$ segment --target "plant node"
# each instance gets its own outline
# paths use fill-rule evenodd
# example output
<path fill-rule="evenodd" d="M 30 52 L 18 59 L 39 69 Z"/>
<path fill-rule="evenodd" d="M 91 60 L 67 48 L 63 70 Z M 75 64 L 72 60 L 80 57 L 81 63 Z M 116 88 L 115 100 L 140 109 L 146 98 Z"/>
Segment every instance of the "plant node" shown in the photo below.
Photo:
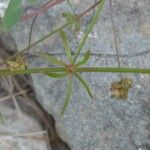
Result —
<path fill-rule="evenodd" d="M 66 65 L 67 74 L 70 76 L 72 76 L 74 74 L 75 68 L 74 64 L 70 64 Z"/>

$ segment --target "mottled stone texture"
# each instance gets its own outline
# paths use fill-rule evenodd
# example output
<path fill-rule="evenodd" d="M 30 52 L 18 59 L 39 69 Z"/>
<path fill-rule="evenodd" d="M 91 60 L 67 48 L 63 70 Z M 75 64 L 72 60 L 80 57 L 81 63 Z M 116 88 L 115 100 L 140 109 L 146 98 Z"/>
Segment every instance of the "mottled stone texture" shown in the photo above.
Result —
<path fill-rule="evenodd" d="M 1 112 L 1 114 L 3 117 L 3 121 L 4 122 L 0 121 L 0 150 L 5 150 L 13 148 L 11 149 L 15 150 L 47 150 L 47 142 L 46 142 L 43 140 L 37 140 L 31 137 L 31 135 L 34 136 L 36 136 L 42 139 L 44 134 L 44 132 L 41 132 L 37 133 L 37 131 L 41 131 L 42 130 L 38 122 L 33 119 L 32 117 L 27 115 L 23 113 L 17 113 L 16 109 L 13 108 L 11 108 L 15 106 L 10 106 L 11 103 L 12 105 L 12 100 L 7 100 L 7 102 L 1 102 L 0 108 Z M 2 89 L 0 89 L 1 93 L 1 98 L 2 96 Z M 27 137 L 28 135 L 28 139 Z"/>
<path fill-rule="evenodd" d="M 95 97 L 91 100 L 76 80 L 74 80 L 74 92 L 72 100 L 67 109 L 63 118 L 58 119 L 58 125 L 61 119 L 63 123 L 63 128 L 61 123 L 61 129 L 66 128 L 67 138 L 73 150 L 135 150 L 139 149 L 146 150 L 150 150 L 150 76 L 141 74 L 123 74 L 133 79 L 133 86 L 129 93 L 129 98 L 125 101 L 120 101 L 110 98 L 110 93 L 109 89 L 112 81 L 119 80 L 118 74 L 104 73 L 86 73 L 82 74 L 90 84 Z M 113 0 L 113 4 L 115 27 L 117 31 L 117 37 L 120 54 L 121 66 L 125 67 L 150 68 L 150 0 L 140 0 Z M 84 52 L 90 49 L 93 54 L 87 66 L 105 66 L 110 67 L 117 66 L 117 60 L 111 23 L 110 17 L 109 0 L 106 1 L 103 11 L 99 20 L 84 47 L 83 52 Z M 66 79 L 51 79 L 42 75 L 32 75 L 35 89 L 38 97 L 45 108 L 51 113 L 58 117 L 64 101 L 65 93 Z M 72 10 L 66 2 L 65 2 L 51 9 L 43 15 L 38 18 L 34 26 L 32 42 L 42 37 L 56 27 L 63 24 L 64 20 L 61 16 L 62 12 Z M 33 50 L 59 54 L 55 56 L 64 59 L 65 59 L 62 44 L 58 34 L 56 34 L 47 40 L 32 49 Z M 31 24 L 31 20 L 22 23 L 12 30 L 12 33 L 20 49 L 28 45 L 28 41 L 29 29 Z M 73 35 L 73 32 L 69 31 L 68 32 L 72 50 L 75 51 L 78 42 L 92 16 L 88 15 L 82 22 L 81 32 L 77 35 L 78 39 Z M 78 13 L 89 7 L 95 0 L 71 0 L 73 6 L 73 10 Z M 40 59 L 34 59 L 29 61 L 31 65 L 30 67 L 45 66 L 52 66 Z M 31 12 L 31 9 L 27 9 L 27 12 Z M 63 136 L 65 132 L 61 130 Z"/>

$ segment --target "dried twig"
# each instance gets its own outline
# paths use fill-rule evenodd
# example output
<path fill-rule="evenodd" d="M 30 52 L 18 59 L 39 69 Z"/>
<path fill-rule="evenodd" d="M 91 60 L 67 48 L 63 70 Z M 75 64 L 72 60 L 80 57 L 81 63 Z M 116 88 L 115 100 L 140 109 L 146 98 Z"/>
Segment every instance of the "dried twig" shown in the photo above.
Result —
<path fill-rule="evenodd" d="M 11 97 L 12 99 L 12 95 L 10 95 L 0 98 L 0 102 L 2 102 L 10 99 Z M 28 90 L 25 90 L 18 92 L 14 94 L 14 96 L 18 96 L 24 94 L 28 92 Z"/>
<path fill-rule="evenodd" d="M 65 0 L 53 0 L 51 1 L 50 1 L 45 4 L 41 7 L 32 13 L 24 16 L 23 15 L 22 20 L 26 20 L 30 18 L 38 15 L 46 11 L 48 10 L 46 9 L 48 9 L 64 1 Z"/>

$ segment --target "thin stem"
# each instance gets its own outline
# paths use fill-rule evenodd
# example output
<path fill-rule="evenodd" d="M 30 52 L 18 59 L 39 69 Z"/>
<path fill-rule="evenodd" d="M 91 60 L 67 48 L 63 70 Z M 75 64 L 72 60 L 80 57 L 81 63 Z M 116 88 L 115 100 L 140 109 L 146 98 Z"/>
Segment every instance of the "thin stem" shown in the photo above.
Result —
<path fill-rule="evenodd" d="M 74 69 L 75 72 L 101 72 L 118 73 L 137 73 L 150 74 L 150 69 L 146 69 L 134 68 L 122 68 L 108 67 L 104 68 L 106 67 L 79 67 Z M 0 69 L 0 77 L 12 75 L 19 75 L 26 74 L 39 73 L 46 74 L 52 72 L 65 72 L 67 71 L 65 67 L 62 67 L 58 68 L 38 68 L 22 70 L 11 71 L 8 69 Z"/>
<path fill-rule="evenodd" d="M 15 75 L 21 75 L 26 74 L 39 73 L 43 73 L 58 72 L 65 72 L 66 70 L 66 68 L 64 67 L 60 67 L 62 68 L 37 68 L 31 69 L 21 70 L 11 71 L 8 69 L 4 69 L 0 70 L 0 77 L 5 76 L 7 76 L 12 75 L 10 76 Z"/>
<path fill-rule="evenodd" d="M 82 17 L 87 14 L 87 13 L 93 9 L 100 3 L 102 2 L 100 1 L 97 2 L 89 8 L 79 15 L 81 17 Z"/>
<path fill-rule="evenodd" d="M 4 101 L 9 100 L 11 97 L 12 99 L 12 95 L 8 94 L 10 95 L 3 97 L 0 98 L 0 103 Z M 21 95 L 26 93 L 30 90 L 24 90 L 13 94 L 13 97 L 14 96 L 16 96 Z"/>
<path fill-rule="evenodd" d="M 81 68 L 76 68 L 75 72 L 103 72 L 118 73 L 139 73 L 150 74 L 150 69 L 146 69 L 134 68 L 120 68 L 108 67 L 104 68 L 106 67 L 102 68 L 104 67 L 79 67 Z"/>
<path fill-rule="evenodd" d="M 29 52 L 31 43 L 32 33 L 34 24 L 38 16 L 37 14 L 33 19 L 30 30 L 29 35 L 29 39 L 28 50 L 28 54 Z"/>
<path fill-rule="evenodd" d="M 75 55 L 74 58 L 73 62 L 74 64 L 77 58 L 80 53 L 80 52 L 82 49 L 84 45 L 86 40 L 87 40 L 89 34 L 92 30 L 98 18 L 100 12 L 104 3 L 104 0 L 100 0 L 99 6 L 97 11 L 92 20 L 87 29 L 87 30 L 83 36 L 82 40 L 80 41 L 82 42 L 80 42 Z"/>
<path fill-rule="evenodd" d="M 26 15 L 22 17 L 22 20 L 26 20 L 30 18 L 40 14 L 46 11 L 48 10 L 46 9 L 48 9 L 64 1 L 65 0 L 53 0 L 48 2 L 38 9 L 30 14 Z"/>

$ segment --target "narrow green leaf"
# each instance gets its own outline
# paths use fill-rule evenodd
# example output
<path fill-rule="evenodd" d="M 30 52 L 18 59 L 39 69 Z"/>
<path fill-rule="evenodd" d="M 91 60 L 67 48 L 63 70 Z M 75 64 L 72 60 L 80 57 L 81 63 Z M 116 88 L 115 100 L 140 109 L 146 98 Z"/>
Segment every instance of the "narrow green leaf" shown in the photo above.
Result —
<path fill-rule="evenodd" d="M 21 0 L 10 0 L 9 4 L 5 12 L 3 19 L 2 18 L 1 29 L 3 31 L 7 31 L 11 29 L 12 27 L 18 23 L 22 15 L 23 11 L 21 7 Z"/>
<path fill-rule="evenodd" d="M 60 29 L 60 33 L 59 31 L 61 37 L 63 41 L 64 47 L 66 51 L 67 58 L 69 59 L 70 63 L 72 62 L 71 51 L 69 45 L 69 41 L 66 34 L 63 30 L 64 29 Z"/>
<path fill-rule="evenodd" d="M 100 13 L 102 10 L 105 0 L 99 0 L 100 2 L 98 6 L 98 8 L 89 25 L 88 26 L 88 27 L 85 33 L 82 38 L 82 39 L 79 44 L 77 48 L 77 50 L 74 57 L 73 62 L 74 64 L 81 51 L 88 37 L 89 33 L 92 33 L 90 32 L 94 29 L 93 28 L 97 21 Z"/>
<path fill-rule="evenodd" d="M 84 56 L 83 58 L 84 59 L 80 61 L 75 65 L 76 67 L 86 64 L 90 57 L 90 51 L 87 51 Z"/>
<path fill-rule="evenodd" d="M 61 115 L 62 117 L 68 105 L 70 100 L 71 100 L 72 93 L 73 83 L 72 78 L 68 78 L 68 83 L 66 92 L 66 96 L 65 101 L 63 107 L 61 111 Z"/>
<path fill-rule="evenodd" d="M 66 73 L 46 73 L 46 75 L 52 78 L 60 78 L 65 77 Z"/>
<path fill-rule="evenodd" d="M 63 61 L 59 60 L 56 58 L 46 53 L 38 52 L 34 52 L 33 55 L 37 56 L 53 64 L 61 66 L 65 66 L 65 63 Z"/>
<path fill-rule="evenodd" d="M 91 91 L 88 85 L 84 79 L 77 73 L 75 73 L 75 75 L 83 86 L 91 98 L 93 98 L 92 92 Z"/>

